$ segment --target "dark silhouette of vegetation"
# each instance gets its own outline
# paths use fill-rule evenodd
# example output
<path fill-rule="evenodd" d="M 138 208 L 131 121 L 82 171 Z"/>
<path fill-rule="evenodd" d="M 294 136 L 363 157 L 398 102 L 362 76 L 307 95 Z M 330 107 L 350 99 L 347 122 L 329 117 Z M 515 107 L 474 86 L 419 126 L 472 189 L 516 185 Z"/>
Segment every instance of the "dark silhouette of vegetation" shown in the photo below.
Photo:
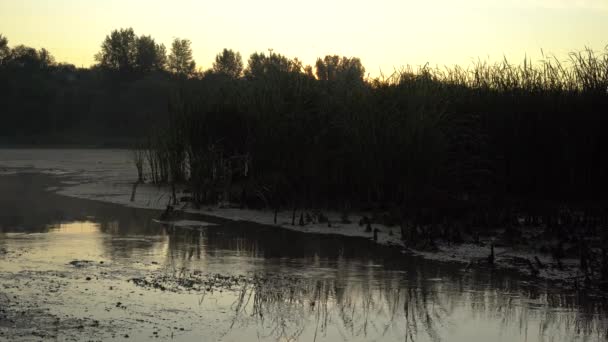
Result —
<path fill-rule="evenodd" d="M 188 77 L 193 76 L 195 72 L 196 64 L 192 56 L 191 42 L 189 40 L 176 38 L 172 44 L 171 51 L 168 57 L 168 66 L 170 71 L 178 75 Z"/>
<path fill-rule="evenodd" d="M 153 38 L 149 36 L 144 36 L 138 37 L 132 28 L 115 30 L 110 35 L 106 37 L 101 47 L 101 51 L 95 56 L 95 59 L 103 69 L 120 73 L 124 75 L 129 75 L 135 72 L 142 74 L 154 71 L 164 71 L 167 63 L 166 48 L 161 44 L 157 44 Z"/>
<path fill-rule="evenodd" d="M 103 41 L 100 51 L 95 57 L 98 63 L 89 69 L 79 68 L 69 64 L 57 63 L 46 49 L 37 50 L 26 46 L 9 46 L 7 37 L 0 37 L 0 98 L 3 107 L 3 123 L 0 127 L 0 144 L 41 144 L 45 143 L 118 146 L 126 146 L 131 144 L 152 126 L 167 114 L 168 99 L 172 89 L 178 84 L 177 76 L 167 71 L 167 58 L 164 46 L 155 42 L 150 36 L 137 36 L 132 29 L 113 30 Z"/>
<path fill-rule="evenodd" d="M 354 202 L 355 206 L 375 204 L 386 206 L 408 203 L 442 205 L 468 198 L 485 203 L 489 200 L 516 198 L 532 198 L 539 201 L 604 199 L 608 184 L 602 177 L 608 166 L 602 162 L 601 152 L 608 142 L 602 135 L 606 124 L 602 109 L 606 103 L 606 76 L 607 58 L 587 51 L 572 55 L 568 66 L 549 59 L 536 67 L 527 62 L 518 67 L 506 62 L 494 65 L 478 64 L 468 70 L 459 68 L 440 70 L 424 67 L 418 70 L 405 69 L 385 79 L 363 79 L 364 70 L 359 60 L 329 56 L 316 62 L 317 80 L 306 73 L 300 62 L 275 53 L 253 53 L 240 82 L 220 82 L 214 77 L 204 77 L 192 82 L 173 97 L 170 128 L 177 130 L 183 158 L 178 164 L 182 167 L 196 155 L 210 163 L 237 155 L 251 155 L 249 181 L 265 191 L 264 198 L 282 205 Z M 190 176 L 212 181 L 211 167 L 204 175 L 192 170 Z"/>
<path fill-rule="evenodd" d="M 10 54 L 10 50 L 8 46 L 8 39 L 2 35 L 0 33 L 0 65 L 2 65 L 9 55 Z"/>
<path fill-rule="evenodd" d="M 215 61 L 212 69 L 214 73 L 221 74 L 225 75 L 231 78 L 236 79 L 242 76 L 243 70 L 243 62 L 240 53 L 228 49 L 224 49 L 221 53 L 216 56 Z"/>
<path fill-rule="evenodd" d="M 333 56 L 326 56 L 322 59 L 317 59 L 316 64 L 316 78 L 323 81 L 336 81 L 340 79 L 353 80 L 358 80 L 363 81 L 365 70 L 359 58 L 349 58 L 335 55 Z"/>
<path fill-rule="evenodd" d="M 129 73 L 134 71 L 138 57 L 138 51 L 137 36 L 132 28 L 111 31 L 110 35 L 106 37 L 102 45 L 101 50 L 95 57 L 95 60 L 99 63 L 100 67 L 110 70 L 125 73 Z"/>
<path fill-rule="evenodd" d="M 179 182 L 191 185 L 197 203 L 223 200 L 276 209 L 300 207 L 373 208 L 425 208 L 446 217 L 467 207 L 478 211 L 523 210 L 538 212 L 565 204 L 606 200 L 608 164 L 602 156 L 608 145 L 605 135 L 608 76 L 608 55 L 585 50 L 571 54 L 565 63 L 551 57 L 534 64 L 527 60 L 522 64 L 480 62 L 468 68 L 404 68 L 387 77 L 369 78 L 359 58 L 326 56 L 317 60 L 314 67 L 272 51 L 252 53 L 243 69 L 240 53 L 226 49 L 218 54 L 210 72 L 196 72 L 189 39 L 174 39 L 170 54 L 150 36 L 137 36 L 132 29 L 119 29 L 107 35 L 96 58 L 99 64 L 87 70 L 56 63 L 48 51 L 21 46 L 9 47 L 7 39 L 0 37 L 0 92 L 5 114 L 0 136 L 4 142 L 59 141 L 98 141 L 111 136 L 124 144 L 139 143 L 154 182 Z M 403 216 L 415 215 L 404 209 Z"/>
<path fill-rule="evenodd" d="M 157 44 L 153 38 L 149 36 L 141 36 L 136 40 L 137 50 L 137 54 L 135 62 L 136 67 L 140 72 L 145 73 L 165 70 L 167 62 L 167 56 L 165 46 L 161 44 Z"/>

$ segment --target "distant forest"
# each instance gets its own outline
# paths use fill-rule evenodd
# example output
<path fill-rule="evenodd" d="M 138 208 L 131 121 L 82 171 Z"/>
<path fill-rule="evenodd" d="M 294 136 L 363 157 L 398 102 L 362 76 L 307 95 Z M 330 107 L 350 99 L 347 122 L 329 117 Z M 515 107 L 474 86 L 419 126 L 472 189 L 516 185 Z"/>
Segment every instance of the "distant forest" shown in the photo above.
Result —
<path fill-rule="evenodd" d="M 155 43 L 154 39 L 148 36 L 136 36 L 132 29 L 115 30 L 103 41 L 100 51 L 95 57 L 97 64 L 89 68 L 78 68 L 71 64 L 57 63 L 51 53 L 44 48 L 39 50 L 22 45 L 10 47 L 7 37 L 0 36 L 0 98 L 2 105 L 3 119 L 0 128 L 0 142 L 22 144 L 60 144 L 129 146 L 134 140 L 134 136 L 150 123 L 167 114 L 169 93 L 186 77 L 201 77 L 195 73 L 189 40 L 176 39 L 168 56 L 164 46 Z"/>
<path fill-rule="evenodd" d="M 572 53 L 565 62 L 549 56 L 535 63 L 525 59 L 521 64 L 477 62 L 466 68 L 407 67 L 381 77 L 368 78 L 358 57 L 324 56 L 311 67 L 273 51 L 251 54 L 245 64 L 240 54 L 227 48 L 218 54 L 211 70 L 197 70 L 188 39 L 175 39 L 168 50 L 149 36 L 137 36 L 131 28 L 112 31 L 103 41 L 94 66 L 87 69 L 56 63 L 47 49 L 38 50 L 21 45 L 10 47 L 6 38 L 0 37 L 0 101 L 2 108 L 1 143 L 35 143 L 115 145 L 134 146 L 156 153 L 153 182 L 190 182 L 203 202 L 217 179 L 217 170 L 209 167 L 235 156 L 247 156 L 252 189 L 267 205 L 309 206 L 314 203 L 338 203 L 345 206 L 359 206 L 363 203 L 430 203 L 440 207 L 442 199 L 478 199 L 481 204 L 496 198 L 533 198 L 545 200 L 604 200 L 608 195 L 608 114 L 608 50 L 597 53 L 588 49 Z"/>

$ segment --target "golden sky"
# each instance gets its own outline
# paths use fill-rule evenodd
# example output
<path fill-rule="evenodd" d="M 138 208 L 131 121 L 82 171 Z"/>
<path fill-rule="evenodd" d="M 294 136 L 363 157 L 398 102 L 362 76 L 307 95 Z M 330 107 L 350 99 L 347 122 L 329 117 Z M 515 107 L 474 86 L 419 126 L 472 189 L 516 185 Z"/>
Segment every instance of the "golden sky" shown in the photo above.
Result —
<path fill-rule="evenodd" d="M 601 52 L 608 43 L 608 0 L 316 0 L 302 1 L 280 0 L 48 0 L 0 0 L 0 33 L 8 37 L 10 45 L 22 44 L 49 49 L 58 61 L 84 66 L 91 65 L 104 37 L 113 29 L 133 27 L 138 35 L 150 35 L 168 47 L 173 37 L 190 38 L 198 67 L 209 68 L 215 55 L 225 47 L 237 50 L 245 57 L 256 51 L 266 51 L 270 48 L 289 57 L 298 57 L 306 64 L 314 64 L 315 58 L 329 54 L 360 57 L 368 72 L 376 76 L 380 68 L 385 74 L 403 65 L 420 65 L 428 62 L 432 65 L 468 64 L 473 60 L 499 60 L 505 55 L 514 62 L 522 61 L 526 54 L 534 59 L 540 58 L 540 49 L 565 58 L 567 52 L 588 46 Z"/>

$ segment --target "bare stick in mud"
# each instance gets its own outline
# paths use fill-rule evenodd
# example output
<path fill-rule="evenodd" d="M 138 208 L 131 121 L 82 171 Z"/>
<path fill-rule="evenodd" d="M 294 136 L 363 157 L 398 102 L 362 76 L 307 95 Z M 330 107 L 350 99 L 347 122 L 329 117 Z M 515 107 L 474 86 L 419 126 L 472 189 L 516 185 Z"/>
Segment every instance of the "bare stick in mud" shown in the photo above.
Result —
<path fill-rule="evenodd" d="M 137 182 L 134 182 L 132 189 L 130 200 L 130 202 L 134 202 L 137 188 L 140 183 L 139 179 Z"/>

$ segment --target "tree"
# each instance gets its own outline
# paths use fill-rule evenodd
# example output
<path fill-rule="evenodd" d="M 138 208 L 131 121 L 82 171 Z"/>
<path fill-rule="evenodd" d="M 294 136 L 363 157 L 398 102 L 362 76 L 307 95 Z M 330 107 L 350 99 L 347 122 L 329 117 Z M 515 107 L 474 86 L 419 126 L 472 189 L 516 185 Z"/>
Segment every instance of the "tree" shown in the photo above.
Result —
<path fill-rule="evenodd" d="M 306 65 L 303 70 L 305 75 L 310 78 L 313 79 L 314 79 L 314 75 L 312 66 L 310 65 Z"/>
<path fill-rule="evenodd" d="M 236 53 L 232 50 L 224 49 L 221 53 L 217 55 L 213 64 L 213 72 L 220 74 L 224 74 L 232 78 L 236 78 L 240 77 L 243 71 L 243 63 L 242 58 L 239 52 Z"/>
<path fill-rule="evenodd" d="M 248 60 L 248 66 L 245 71 L 245 75 L 250 78 L 254 78 L 272 74 L 296 72 L 300 72 L 301 68 L 301 63 L 296 59 L 292 60 L 280 54 L 274 53 L 271 51 L 267 57 L 264 53 L 253 53 Z"/>
<path fill-rule="evenodd" d="M 343 57 L 340 64 L 339 73 L 342 78 L 347 81 L 362 81 L 365 75 L 365 69 L 361 62 L 359 58 L 355 57 L 349 58 Z"/>
<path fill-rule="evenodd" d="M 8 39 L 0 33 L 0 65 L 4 64 L 10 54 L 10 50 L 8 46 Z"/>
<path fill-rule="evenodd" d="M 47 67 L 51 66 L 55 64 L 55 59 L 52 55 L 47 49 L 43 48 L 41 48 L 38 52 L 38 56 L 39 62 L 41 67 Z"/>
<path fill-rule="evenodd" d="M 11 50 L 8 56 L 3 63 L 15 67 L 26 69 L 42 69 L 54 65 L 54 57 L 44 48 L 38 51 L 34 48 L 23 45 L 18 45 Z"/>
<path fill-rule="evenodd" d="M 340 57 L 336 55 L 332 56 L 324 56 L 324 59 L 318 58 L 315 65 L 316 69 L 316 73 L 317 79 L 326 81 L 331 80 L 335 80 L 339 63 L 340 65 Z"/>
<path fill-rule="evenodd" d="M 135 69 L 137 58 L 137 38 L 132 28 L 111 31 L 110 35 L 106 37 L 101 47 L 101 51 L 95 55 L 95 59 L 103 69 L 104 68 L 115 71 L 124 72 L 130 72 Z"/>
<path fill-rule="evenodd" d="M 327 55 L 322 59 L 318 58 L 315 65 L 316 69 L 316 75 L 319 80 L 330 81 L 342 80 L 349 81 L 358 81 L 363 80 L 365 70 L 359 58 L 353 57 L 354 58 L 343 57 L 341 58 L 336 55 L 331 56 Z"/>
<path fill-rule="evenodd" d="M 138 71 L 145 73 L 147 72 L 164 70 L 167 61 L 165 45 L 160 44 L 156 44 L 155 40 L 150 36 L 142 36 L 136 39 L 136 51 L 135 66 Z"/>
<path fill-rule="evenodd" d="M 183 39 L 175 38 L 172 44 L 171 52 L 168 58 L 168 64 L 169 70 L 178 75 L 187 77 L 193 75 L 195 71 L 196 64 L 192 56 L 191 42 L 187 39 Z"/>

